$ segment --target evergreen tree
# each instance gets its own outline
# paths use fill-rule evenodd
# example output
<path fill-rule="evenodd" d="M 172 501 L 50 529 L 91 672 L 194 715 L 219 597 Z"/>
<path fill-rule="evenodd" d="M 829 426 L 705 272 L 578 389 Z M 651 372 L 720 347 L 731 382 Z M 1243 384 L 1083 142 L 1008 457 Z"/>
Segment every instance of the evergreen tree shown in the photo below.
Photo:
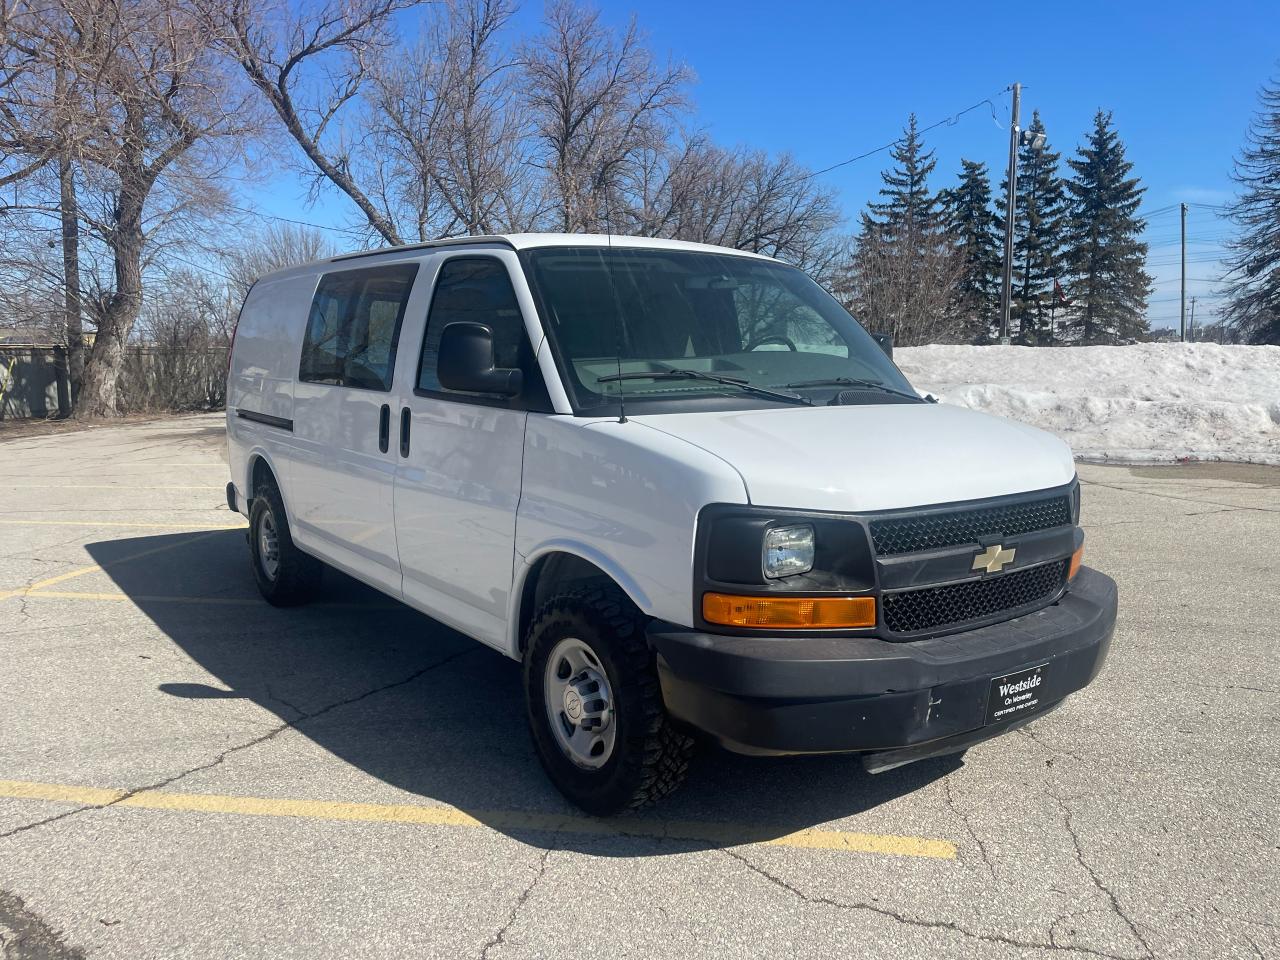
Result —
<path fill-rule="evenodd" d="M 940 192 L 939 199 L 950 235 L 959 247 L 964 268 L 956 289 L 956 305 L 962 316 L 971 318 L 974 338 L 989 338 L 998 321 L 1001 289 L 1002 255 L 1000 233 L 996 217 L 991 208 L 991 190 L 986 164 L 962 159 L 962 169 L 958 186 Z"/>
<path fill-rule="evenodd" d="M 962 272 L 959 251 L 944 230 L 937 199 L 930 191 L 926 180 L 937 164 L 932 152 L 924 150 L 913 114 L 903 136 L 892 149 L 893 166 L 882 173 L 881 202 L 869 204 L 861 219 L 861 227 L 847 273 L 847 304 L 862 323 L 875 332 L 892 333 L 898 343 L 913 345 L 934 342 L 957 342 L 970 338 L 955 303 L 956 288 Z"/>
<path fill-rule="evenodd" d="M 1067 257 L 1075 329 L 1082 343 L 1123 343 L 1135 341 L 1149 332 L 1146 311 L 1153 280 L 1144 269 L 1148 247 L 1139 238 L 1146 224 L 1136 213 L 1144 190 L 1137 178 L 1129 177 L 1133 164 L 1125 159 L 1124 147 L 1113 127 L 1110 114 L 1099 110 L 1095 116 L 1095 125 L 1076 158 L 1067 161 L 1075 176 L 1067 184 L 1070 195 Z"/>
<path fill-rule="evenodd" d="M 929 191 L 927 179 L 937 164 L 932 151 L 925 151 L 918 133 L 916 116 L 911 114 L 903 137 L 894 145 L 891 154 L 896 166 L 882 173 L 883 186 L 879 192 L 884 201 L 868 205 L 869 213 L 864 215 L 864 225 L 867 219 L 879 226 L 882 238 L 893 240 L 903 236 L 913 238 L 930 233 L 938 227 L 937 198 Z"/>
<path fill-rule="evenodd" d="M 1249 342 L 1280 344 L 1280 80 L 1264 86 L 1260 96 L 1261 110 L 1250 125 L 1245 145 L 1236 163 L 1234 178 L 1242 190 L 1230 209 L 1230 216 L 1242 232 L 1231 244 L 1232 281 L 1227 291 L 1226 318 Z"/>
<path fill-rule="evenodd" d="M 1015 206 L 1013 277 L 1010 323 L 1011 335 L 1026 344 L 1050 343 L 1053 337 L 1052 322 L 1056 315 L 1054 282 L 1065 274 L 1064 256 L 1067 241 L 1068 207 L 1065 182 L 1058 175 L 1059 156 L 1046 145 L 1036 150 L 1033 139 L 1019 147 L 1018 179 Z M 1046 129 L 1036 110 L 1027 132 L 1032 136 L 1046 136 Z M 999 212 L 996 217 L 997 229 L 1003 232 L 1004 216 Z M 1001 197 L 1007 190 L 1007 175 L 1001 182 Z"/>

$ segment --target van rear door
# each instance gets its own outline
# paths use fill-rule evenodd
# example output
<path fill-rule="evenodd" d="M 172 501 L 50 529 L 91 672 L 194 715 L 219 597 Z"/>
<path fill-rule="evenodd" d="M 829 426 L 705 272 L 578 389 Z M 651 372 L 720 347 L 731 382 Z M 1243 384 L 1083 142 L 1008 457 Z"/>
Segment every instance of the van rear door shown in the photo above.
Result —
<path fill-rule="evenodd" d="M 400 576 L 393 508 L 393 487 L 396 462 L 393 379 L 400 330 L 420 265 L 413 262 L 331 272 L 321 276 L 311 307 L 303 343 L 294 400 L 295 437 L 291 487 L 295 537 L 304 548 L 394 596 L 400 596 Z"/>

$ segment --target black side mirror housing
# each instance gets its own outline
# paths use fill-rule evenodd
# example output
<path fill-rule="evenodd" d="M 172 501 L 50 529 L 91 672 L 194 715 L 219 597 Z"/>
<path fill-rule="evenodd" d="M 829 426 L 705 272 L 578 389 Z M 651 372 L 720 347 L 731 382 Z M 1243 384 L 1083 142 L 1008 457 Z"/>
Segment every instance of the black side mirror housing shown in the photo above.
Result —
<path fill-rule="evenodd" d="M 883 352 L 892 360 L 893 355 L 894 343 L 894 338 L 892 334 L 873 333 L 871 335 Z"/>
<path fill-rule="evenodd" d="M 441 336 L 437 366 L 437 377 L 444 388 L 463 392 L 496 394 L 509 397 L 519 394 L 523 386 L 523 375 L 520 369 L 495 368 L 492 329 L 486 325 L 473 322 L 454 322 L 445 326 Z"/>

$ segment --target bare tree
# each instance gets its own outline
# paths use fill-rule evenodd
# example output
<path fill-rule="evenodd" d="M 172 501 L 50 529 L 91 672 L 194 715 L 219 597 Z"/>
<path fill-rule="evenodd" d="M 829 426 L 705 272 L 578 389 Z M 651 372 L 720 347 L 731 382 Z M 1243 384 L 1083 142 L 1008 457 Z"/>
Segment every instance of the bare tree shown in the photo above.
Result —
<path fill-rule="evenodd" d="M 123 412 L 208 410 L 225 404 L 226 359 L 232 325 L 239 306 L 231 289 L 204 270 L 178 269 L 156 277 L 150 287 L 137 323 L 139 335 L 126 348 L 121 380 L 119 405 Z"/>
<path fill-rule="evenodd" d="M 269 272 L 335 255 L 338 251 L 320 231 L 309 227 L 286 223 L 273 223 L 261 231 L 241 237 L 235 245 L 222 253 L 220 261 L 230 284 L 230 296 L 237 310 L 258 278 Z"/>
<path fill-rule="evenodd" d="M 47 68 L 54 59 L 50 39 L 26 28 L 31 16 L 26 4 L 11 4 L 6 0 L 0 6 L 0 186 L 18 183 L 35 174 L 58 156 L 64 144 L 63 128 L 66 119 L 65 74 L 54 74 Z"/>
<path fill-rule="evenodd" d="M 85 365 L 79 261 L 80 237 L 72 133 L 80 127 L 73 109 L 78 97 L 78 78 L 70 74 L 51 37 L 22 29 L 29 12 L 24 5 L 6 5 L 0 8 L 0 186 L 31 179 L 53 162 L 57 166 L 63 271 L 58 291 L 62 304 L 62 338 L 66 345 L 72 403 L 78 395 Z"/>
<path fill-rule="evenodd" d="M 525 97 L 539 143 L 538 162 L 546 174 L 558 228 L 567 232 L 605 229 L 615 214 L 613 206 L 626 195 L 628 184 L 638 176 L 648 154 L 661 150 L 669 141 L 673 120 L 687 105 L 684 89 L 693 77 L 686 65 L 670 62 L 660 63 L 648 49 L 634 19 L 619 36 L 602 23 L 598 12 L 567 0 L 556 0 L 547 9 L 544 33 L 523 45 Z"/>
<path fill-rule="evenodd" d="M 892 334 L 897 345 L 909 345 L 967 341 L 972 337 L 965 318 L 956 311 L 954 292 L 965 268 L 960 251 L 937 231 L 926 237 L 909 236 L 904 232 L 888 231 L 880 225 L 866 221 L 844 273 L 836 285 L 836 293 L 856 319 L 872 332 Z"/>
<path fill-rule="evenodd" d="M 92 204 L 77 203 L 73 213 L 94 232 L 110 257 L 109 275 L 97 275 L 98 295 L 87 305 L 97 326 L 92 349 L 86 361 L 77 415 L 112 415 L 118 412 L 117 382 L 126 345 L 142 305 L 145 248 L 149 233 L 190 208 L 206 205 L 212 194 L 206 182 L 194 187 L 229 163 L 226 154 L 212 149 L 211 140 L 243 135 L 252 119 L 211 53 L 209 35 L 186 0 L 48 0 L 42 3 L 21 2 L 7 15 L 7 40 L 30 54 L 29 76 L 57 90 L 60 76 L 67 78 L 61 89 L 64 129 L 58 150 L 68 152 L 98 201 Z M 12 112 L 3 116 L 8 132 L 31 130 L 31 117 Z M 172 201 L 163 210 L 149 205 L 162 194 Z M 39 144 L 29 141 L 28 153 Z"/>
<path fill-rule="evenodd" d="M 51 232 L 30 215 L 0 217 L 0 323 L 20 333 L 21 338 L 36 342 L 63 343 L 63 321 L 61 292 L 63 277 Z"/>
<path fill-rule="evenodd" d="M 262 9 L 248 0 L 215 7 L 215 0 L 200 0 L 223 31 L 225 43 L 308 158 L 314 192 L 331 183 L 357 203 L 372 232 L 391 244 L 451 235 L 518 231 L 549 227 L 566 231 L 607 230 L 700 240 L 776 255 L 821 271 L 832 261 L 831 230 L 840 219 L 834 197 L 790 157 L 717 147 L 702 136 L 677 137 L 676 124 L 689 107 L 684 93 L 692 73 L 682 64 L 659 60 L 634 21 L 621 31 L 610 30 L 597 11 L 572 0 L 556 0 L 547 9 L 542 30 L 513 47 L 505 39 L 515 0 L 444 0 L 428 9 L 417 44 L 395 43 L 388 20 L 416 0 L 331 0 L 312 13 L 293 14 L 285 5 Z"/>
<path fill-rule="evenodd" d="M 816 183 L 812 175 L 786 154 L 773 158 L 758 150 L 720 148 L 702 137 L 694 137 L 678 148 L 667 147 L 643 168 L 637 181 L 634 230 L 638 233 L 726 246 L 778 257 L 822 275 L 839 251 L 830 238 L 841 217 L 834 193 Z"/>
<path fill-rule="evenodd" d="M 397 232 L 405 236 L 413 229 L 419 239 L 460 234 L 485 234 L 526 229 L 536 217 L 528 156 L 527 128 L 515 104 L 517 66 L 500 37 L 516 9 L 513 0 L 447 0 L 432 10 L 423 39 L 413 48 L 384 50 L 371 59 L 373 118 L 368 122 L 373 135 L 364 154 L 383 209 L 397 212 Z"/>
<path fill-rule="evenodd" d="M 378 50 L 391 44 L 390 21 L 397 12 L 418 5 L 425 0 L 330 0 L 302 10 L 284 0 L 198 0 L 208 23 L 219 34 L 221 47 L 235 59 L 274 111 L 284 129 L 306 156 L 313 179 L 313 194 L 326 182 L 338 188 L 356 204 L 372 229 L 390 245 L 403 242 L 390 210 L 376 202 L 368 187 L 358 182 L 353 156 L 363 141 L 363 129 L 345 137 L 339 119 L 345 108 L 358 101 L 368 79 L 368 64 Z"/>

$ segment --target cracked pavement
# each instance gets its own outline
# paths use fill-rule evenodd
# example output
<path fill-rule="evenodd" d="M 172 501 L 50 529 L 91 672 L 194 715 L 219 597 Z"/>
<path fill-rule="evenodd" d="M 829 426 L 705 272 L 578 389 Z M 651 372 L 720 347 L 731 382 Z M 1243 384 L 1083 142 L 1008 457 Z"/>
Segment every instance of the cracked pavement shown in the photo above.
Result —
<path fill-rule="evenodd" d="M 257 601 L 242 534 L 225 505 L 220 417 L 192 417 L 0 441 L 0 598 L 0 619 L 0 780 L 110 789 L 98 801 L 0 798 L 0 957 L 18 958 L 427 957 L 505 960 L 539 957 L 1020 957 L 1193 958 L 1280 957 L 1280 695 L 1275 573 L 1280 567 L 1280 469 L 1232 465 L 1082 466 L 1086 560 L 1119 581 L 1122 612 L 1109 663 L 1096 682 L 1047 717 L 954 759 L 926 761 L 871 778 L 850 757 L 751 759 L 705 750 L 682 791 L 637 818 L 645 829 L 587 834 L 521 826 L 520 815 L 576 816 L 548 785 L 527 743 L 517 665 L 335 574 L 320 604 L 280 611 Z M 933 859 L 759 843 L 805 828 L 950 840 L 956 859 Z M 328 819 L 289 807 L 299 800 L 462 811 L 457 823 Z M 183 796 L 248 797 L 280 805 L 272 816 L 130 806 L 130 797 L 180 789 Z M 714 824 L 724 841 L 692 840 L 666 822 Z"/>

